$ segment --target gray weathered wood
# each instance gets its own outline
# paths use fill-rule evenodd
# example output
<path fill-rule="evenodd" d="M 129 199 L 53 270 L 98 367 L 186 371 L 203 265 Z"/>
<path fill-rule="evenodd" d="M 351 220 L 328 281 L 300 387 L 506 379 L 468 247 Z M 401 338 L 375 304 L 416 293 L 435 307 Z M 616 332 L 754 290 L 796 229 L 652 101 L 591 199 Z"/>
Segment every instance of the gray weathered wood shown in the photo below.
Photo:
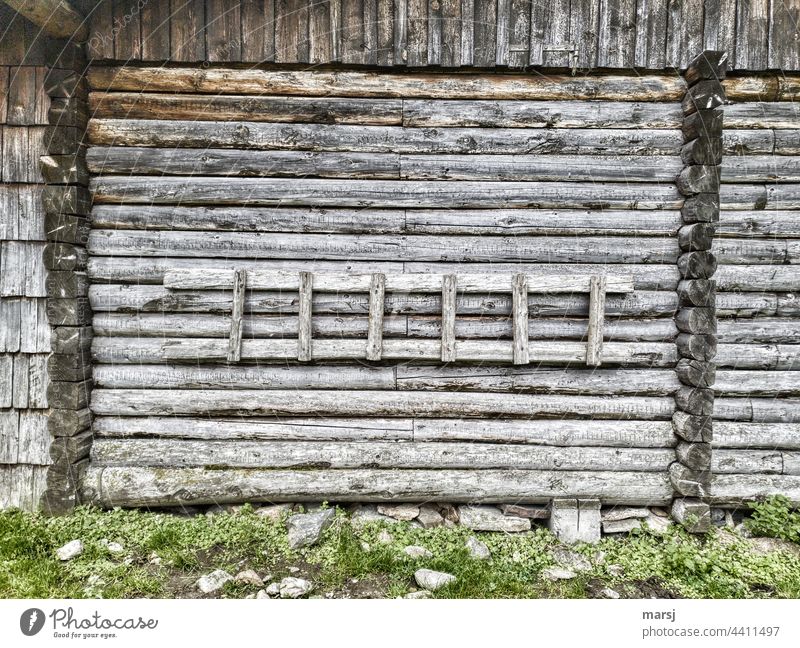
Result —
<path fill-rule="evenodd" d="M 367 347 L 366 356 L 367 360 L 376 361 L 381 359 L 382 351 L 382 340 L 384 325 L 384 304 L 386 276 L 381 273 L 372 274 L 369 296 L 369 311 L 368 324 Z"/>
<path fill-rule="evenodd" d="M 712 417 L 703 415 L 695 415 L 679 410 L 673 414 L 672 423 L 675 435 L 688 442 L 694 443 L 699 442 L 710 443 L 713 435 L 712 426 Z"/>
<path fill-rule="evenodd" d="M 747 449 L 760 448 L 778 450 L 800 450 L 800 429 L 796 424 L 788 423 L 763 423 L 724 421 L 716 421 L 714 425 L 713 448 L 732 448 Z"/>
<path fill-rule="evenodd" d="M 297 357 L 298 361 L 310 361 L 312 358 L 312 341 L 313 337 L 312 324 L 312 306 L 313 274 L 308 272 L 299 273 L 298 320 Z"/>
<path fill-rule="evenodd" d="M 678 461 L 685 466 L 693 470 L 700 471 L 712 469 L 712 455 L 710 443 L 690 443 L 682 441 L 678 443 L 675 450 Z M 715 456 L 715 467 L 719 465 L 720 458 Z"/>
<path fill-rule="evenodd" d="M 676 372 L 681 382 L 685 385 L 700 387 L 711 387 L 715 381 L 715 373 L 716 369 L 715 364 L 686 358 L 682 358 L 678 363 L 676 367 Z"/>
<path fill-rule="evenodd" d="M 738 507 L 754 502 L 779 493 L 785 496 L 796 506 L 800 505 L 800 476 L 772 475 L 730 475 L 722 474 L 712 476 L 710 501 L 712 505 Z"/>
<path fill-rule="evenodd" d="M 606 276 L 597 276 L 590 279 L 589 307 L 589 318 L 587 340 L 586 362 L 588 366 L 598 366 L 602 363 L 603 333 L 605 314 L 605 304 L 607 288 Z"/>
<path fill-rule="evenodd" d="M 515 274 L 512 279 L 512 305 L 513 339 L 514 343 L 513 356 L 513 364 L 526 364 L 530 361 L 529 348 L 529 323 L 528 300 L 529 289 L 527 276 L 522 274 Z"/>
<path fill-rule="evenodd" d="M 238 270 L 234 272 L 231 321 L 228 341 L 227 362 L 238 362 L 241 357 L 241 347 L 243 328 L 242 324 L 245 301 L 246 280 L 247 270 Z"/>
<path fill-rule="evenodd" d="M 38 0 L 34 2 L 23 0 L 4 0 L 6 4 L 29 20 L 49 36 L 56 38 L 72 38 L 79 42 L 87 41 L 89 33 L 85 17 L 66 0 Z"/>
<path fill-rule="evenodd" d="M 441 312 L 442 322 L 441 345 L 441 351 L 440 355 L 442 362 L 455 362 L 457 354 L 455 331 L 456 309 L 456 299 L 458 278 L 457 275 L 444 275 L 441 279 L 441 300 L 442 308 Z"/>

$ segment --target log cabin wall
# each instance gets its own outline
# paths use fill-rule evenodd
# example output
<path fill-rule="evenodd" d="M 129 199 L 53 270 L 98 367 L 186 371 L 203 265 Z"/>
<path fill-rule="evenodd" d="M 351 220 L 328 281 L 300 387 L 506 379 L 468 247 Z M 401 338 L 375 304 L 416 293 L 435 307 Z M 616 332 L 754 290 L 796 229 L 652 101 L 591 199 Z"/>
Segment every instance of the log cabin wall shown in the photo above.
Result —
<path fill-rule="evenodd" d="M 94 442 L 86 492 L 101 504 L 158 505 L 267 499 L 502 501 L 544 502 L 555 496 L 599 498 L 605 503 L 667 504 L 673 497 L 667 471 L 675 456 L 672 426 L 675 390 L 678 229 L 682 199 L 674 183 L 681 168 L 681 77 L 620 75 L 584 80 L 562 77 L 246 70 L 201 67 L 160 69 L 132 66 L 90 68 L 89 154 L 93 203 L 88 269 L 94 322 Z M 251 287 L 245 295 L 241 362 L 224 361 L 231 321 L 233 274 L 215 290 L 184 289 L 167 275 L 179 269 L 198 270 L 197 282 L 219 270 L 366 273 L 424 273 L 456 274 L 525 273 L 529 276 L 530 339 L 544 355 L 521 367 L 506 362 L 366 361 L 365 347 L 349 362 L 287 360 L 278 339 L 298 337 L 298 289 L 273 292 Z M 608 295 L 601 367 L 586 367 L 587 295 L 575 292 L 534 294 L 550 275 L 631 276 L 633 291 Z M 439 298 L 413 293 L 387 295 L 383 338 L 438 343 L 442 330 Z M 458 295 L 455 334 L 460 343 L 511 340 L 510 298 L 480 293 Z M 314 295 L 314 355 L 324 339 L 346 341 L 367 336 L 367 294 Z"/>

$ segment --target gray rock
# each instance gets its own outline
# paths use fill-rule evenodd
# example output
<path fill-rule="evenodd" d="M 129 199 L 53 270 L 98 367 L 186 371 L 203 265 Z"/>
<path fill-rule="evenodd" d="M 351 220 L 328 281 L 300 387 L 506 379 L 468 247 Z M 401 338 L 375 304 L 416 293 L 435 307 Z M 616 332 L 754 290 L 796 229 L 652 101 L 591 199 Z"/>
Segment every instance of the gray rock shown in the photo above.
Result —
<path fill-rule="evenodd" d="M 650 513 L 649 509 L 645 507 L 632 507 L 619 506 L 601 510 L 601 520 L 604 522 L 613 522 L 625 520 L 631 518 L 638 518 L 642 519 L 647 517 Z"/>
<path fill-rule="evenodd" d="M 459 522 L 459 518 L 457 510 L 453 505 L 449 504 L 439 504 L 439 512 L 444 518 L 446 526 L 457 525 Z"/>
<path fill-rule="evenodd" d="M 414 559 L 433 558 L 433 553 L 424 547 L 416 545 L 412 545 L 404 548 L 403 551 L 405 554 Z"/>
<path fill-rule="evenodd" d="M 417 584 L 427 590 L 435 591 L 457 580 L 455 576 L 442 572 L 425 569 L 420 569 L 415 572 L 414 576 Z"/>
<path fill-rule="evenodd" d="M 369 523 L 385 521 L 394 525 L 400 522 L 394 518 L 380 514 L 375 506 L 371 505 L 362 505 L 354 508 L 351 513 L 350 520 L 352 526 L 356 529 L 358 529 Z"/>
<path fill-rule="evenodd" d="M 309 593 L 313 590 L 314 586 L 310 581 L 304 579 L 293 577 L 285 577 L 280 583 L 279 589 L 280 597 L 285 599 L 287 598 L 294 599 L 299 598 Z"/>
<path fill-rule="evenodd" d="M 576 573 L 572 570 L 561 567 L 550 567 L 542 570 L 542 577 L 553 582 L 560 580 L 568 580 L 576 577 Z"/>
<path fill-rule="evenodd" d="M 633 530 L 641 527 L 642 520 L 639 518 L 628 518 L 615 521 L 606 521 L 602 522 L 602 528 L 603 532 L 608 534 L 615 533 L 627 533 Z"/>
<path fill-rule="evenodd" d="M 532 519 L 544 519 L 548 518 L 550 514 L 548 508 L 545 506 L 529 506 L 514 504 L 503 504 L 499 506 L 504 515 L 506 515 Z"/>
<path fill-rule="evenodd" d="M 752 532 L 746 527 L 744 523 L 739 523 L 734 527 L 734 531 L 744 538 L 752 538 Z"/>
<path fill-rule="evenodd" d="M 624 573 L 624 569 L 622 565 L 616 564 L 612 564 L 607 567 L 608 573 L 613 576 L 618 577 L 622 576 Z"/>
<path fill-rule="evenodd" d="M 620 594 L 614 590 L 610 588 L 606 587 L 601 590 L 600 593 L 604 598 L 609 599 L 620 599 Z"/>
<path fill-rule="evenodd" d="M 491 559 L 491 554 L 486 544 L 471 536 L 466 542 L 466 547 L 471 557 L 477 560 L 487 560 Z"/>
<path fill-rule="evenodd" d="M 111 542 L 107 544 L 107 548 L 109 552 L 115 554 L 119 554 L 124 552 L 124 547 L 119 543 L 115 542 Z"/>
<path fill-rule="evenodd" d="M 298 514 L 293 516 L 287 521 L 288 537 L 290 547 L 294 549 L 313 545 L 320 540 L 324 530 L 329 527 L 333 520 L 335 513 L 334 509 L 325 509 L 316 512 L 304 514 Z"/>
<path fill-rule="evenodd" d="M 391 533 L 384 529 L 382 529 L 378 534 L 376 539 L 379 544 L 387 545 L 392 543 L 395 540 Z"/>
<path fill-rule="evenodd" d="M 56 555 L 59 560 L 64 561 L 69 561 L 81 555 L 84 550 L 84 546 L 81 540 L 77 539 L 72 541 L 71 541 L 56 550 Z"/>
<path fill-rule="evenodd" d="M 272 582 L 263 590 L 265 594 L 272 597 L 280 595 L 280 583 L 276 582 Z"/>
<path fill-rule="evenodd" d="M 419 515 L 420 510 L 418 506 L 411 504 L 397 504 L 395 505 L 378 505 L 377 510 L 378 513 L 401 521 L 409 521 L 415 518 Z"/>
<path fill-rule="evenodd" d="M 269 518 L 274 521 L 279 522 L 286 516 L 290 515 L 293 509 L 293 504 L 277 504 L 275 505 L 268 505 L 260 507 L 254 511 L 256 516 Z"/>
<path fill-rule="evenodd" d="M 553 551 L 553 556 L 560 566 L 572 571 L 579 572 L 589 571 L 592 567 L 591 562 L 584 556 L 565 547 L 556 547 Z"/>
<path fill-rule="evenodd" d="M 578 542 L 597 543 L 601 538 L 601 525 L 600 504 L 599 500 L 591 499 L 555 498 L 551 500 L 548 527 L 553 534 L 564 544 L 574 544 Z"/>
<path fill-rule="evenodd" d="M 240 572 L 235 576 L 235 581 L 243 583 L 258 586 L 263 586 L 263 581 L 259 574 L 253 570 L 245 570 Z"/>
<path fill-rule="evenodd" d="M 724 509 L 715 507 L 710 509 L 710 516 L 712 525 L 717 527 L 721 527 L 725 526 L 726 516 L 726 512 Z"/>
<path fill-rule="evenodd" d="M 443 525 L 444 519 L 438 509 L 438 508 L 430 504 L 425 504 L 420 507 L 416 521 L 424 528 L 431 528 Z"/>
<path fill-rule="evenodd" d="M 496 506 L 459 506 L 459 513 L 460 520 L 462 525 L 472 530 L 481 531 L 522 532 L 531 530 L 531 519 L 505 515 Z"/>
<path fill-rule="evenodd" d="M 231 515 L 240 513 L 243 508 L 243 505 L 211 505 L 206 511 L 206 516 L 212 516 L 222 514 L 231 514 Z"/>
<path fill-rule="evenodd" d="M 661 507 L 651 507 L 650 510 L 653 515 L 660 517 L 669 518 L 669 512 L 665 509 Z"/>
<path fill-rule="evenodd" d="M 256 599 L 257 596 L 258 595 L 250 593 L 252 594 L 248 594 L 243 597 L 246 600 L 252 600 Z"/>
<path fill-rule="evenodd" d="M 419 590 L 421 591 L 411 592 L 407 594 L 402 598 L 414 600 L 417 599 L 430 599 L 432 596 L 431 592 L 427 590 Z"/>
<path fill-rule="evenodd" d="M 654 534 L 659 535 L 663 535 L 674 523 L 667 517 L 663 517 L 652 513 L 643 521 L 647 526 L 649 531 Z"/>
<path fill-rule="evenodd" d="M 224 570 L 219 569 L 201 577 L 196 583 L 197 587 L 205 594 L 213 593 L 219 590 L 228 582 L 233 580 L 233 576 Z"/>

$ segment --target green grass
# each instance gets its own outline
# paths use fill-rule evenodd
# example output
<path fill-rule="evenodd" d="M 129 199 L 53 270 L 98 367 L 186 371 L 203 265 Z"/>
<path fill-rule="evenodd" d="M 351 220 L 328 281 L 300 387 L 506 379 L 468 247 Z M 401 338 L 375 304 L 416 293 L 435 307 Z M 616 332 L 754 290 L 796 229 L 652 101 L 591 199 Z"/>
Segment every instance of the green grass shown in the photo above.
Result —
<path fill-rule="evenodd" d="M 453 573 L 458 581 L 434 594 L 440 598 L 505 598 L 548 597 L 579 598 L 597 596 L 602 588 L 611 587 L 624 597 L 667 596 L 725 598 L 800 597 L 800 549 L 784 540 L 776 551 L 759 550 L 755 543 L 726 529 L 697 537 L 676 528 L 661 536 L 638 530 L 623 538 L 604 538 L 599 545 L 581 545 L 574 549 L 591 561 L 592 569 L 567 582 L 551 583 L 540 576 L 543 569 L 556 563 L 552 552 L 560 544 L 542 527 L 525 534 L 477 534 L 492 552 L 492 561 L 473 561 L 463 545 L 472 532 L 461 527 L 424 529 L 407 524 L 375 522 L 355 530 L 341 510 L 319 545 L 298 552 L 289 549 L 283 523 L 255 515 L 247 506 L 240 513 L 185 517 L 131 510 L 102 511 L 84 507 L 65 517 L 52 517 L 16 512 L 0 512 L 0 598 L 164 597 L 199 596 L 193 584 L 200 575 L 221 567 L 232 573 L 251 568 L 276 580 L 288 575 L 304 576 L 316 583 L 315 595 L 348 596 L 400 596 L 414 590 L 413 572 L 421 567 Z M 782 532 L 782 503 L 771 502 L 747 524 L 755 530 Z M 78 537 L 86 547 L 81 556 L 64 564 L 55 558 L 55 549 Z M 401 550 L 411 544 L 424 546 L 435 555 L 431 558 L 412 560 Z M 229 582 L 222 596 L 243 597 L 259 588 Z M 115 556 L 104 546 L 108 542 L 120 542 L 125 552 Z"/>

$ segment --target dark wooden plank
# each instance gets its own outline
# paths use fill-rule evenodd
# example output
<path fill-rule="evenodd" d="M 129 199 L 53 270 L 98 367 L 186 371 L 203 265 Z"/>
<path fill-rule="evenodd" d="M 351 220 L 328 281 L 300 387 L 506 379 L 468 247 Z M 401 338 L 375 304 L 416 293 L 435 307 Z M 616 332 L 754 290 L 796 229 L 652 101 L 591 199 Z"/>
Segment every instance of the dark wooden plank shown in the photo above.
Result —
<path fill-rule="evenodd" d="M 510 36 L 509 32 L 510 26 L 511 0 L 497 0 L 496 15 L 497 15 L 496 34 L 496 52 L 495 61 L 498 66 L 507 66 L 509 58 Z"/>
<path fill-rule="evenodd" d="M 24 57 L 20 62 L 29 66 L 42 66 L 48 63 L 47 46 L 50 39 L 39 27 L 26 19 L 23 24 L 24 28 L 23 35 L 25 52 Z"/>
<path fill-rule="evenodd" d="M 511 0 L 511 7 L 509 19 L 509 42 L 508 63 L 509 67 L 518 68 L 527 66 L 529 59 L 532 0 Z"/>
<path fill-rule="evenodd" d="M 395 65 L 407 64 L 408 19 L 408 0 L 394 0 L 394 16 L 393 33 L 394 61 Z"/>
<path fill-rule="evenodd" d="M 572 0 L 570 11 L 570 40 L 577 45 L 577 66 L 584 69 L 594 67 L 597 63 L 597 57 L 599 33 L 599 3 L 595 0 Z"/>
<path fill-rule="evenodd" d="M 670 3 L 668 13 L 666 59 L 666 65 L 684 70 L 691 60 L 703 50 L 703 0 L 683 0 L 679 2 Z"/>
<path fill-rule="evenodd" d="M 426 66 L 428 62 L 428 4 L 427 0 L 408 0 L 407 4 L 408 38 L 406 50 L 407 54 L 407 64 L 412 67 L 417 67 Z"/>
<path fill-rule="evenodd" d="M 497 1 L 498 0 L 474 0 L 474 66 L 488 68 L 494 67 L 496 60 Z"/>
<path fill-rule="evenodd" d="M 242 52 L 241 15 L 239 0 L 206 0 L 206 39 L 207 59 L 211 62 L 235 62 L 240 61 Z"/>
<path fill-rule="evenodd" d="M 442 2 L 439 0 L 429 0 L 428 5 L 428 19 L 427 32 L 428 42 L 427 46 L 428 56 L 428 65 L 441 65 L 443 55 L 443 17 Z"/>
<path fill-rule="evenodd" d="M 727 51 L 731 67 L 735 61 L 736 29 L 736 0 L 704 0 L 704 31 L 703 50 Z"/>
<path fill-rule="evenodd" d="M 465 66 L 472 66 L 474 63 L 474 50 L 475 44 L 474 40 L 475 24 L 475 0 L 461 0 L 461 64 Z"/>
<path fill-rule="evenodd" d="M 769 7 L 771 0 L 738 0 L 737 5 L 736 38 L 736 52 L 735 69 L 745 69 L 757 71 L 766 69 L 768 65 Z"/>
<path fill-rule="evenodd" d="M 275 61 L 275 0 L 241 0 L 242 42 L 242 61 L 251 63 Z M 321 8 L 327 15 L 327 2 L 319 2 L 313 6 Z"/>
<path fill-rule="evenodd" d="M 164 61 L 169 60 L 170 56 L 170 2 L 154 2 L 150 1 L 143 5 L 141 9 L 141 22 L 142 56 L 143 60 Z"/>
<path fill-rule="evenodd" d="M 308 0 L 275 0 L 275 61 L 281 63 L 290 63 L 307 62 L 309 54 L 309 25 Z"/>
<path fill-rule="evenodd" d="M 137 0 L 113 0 L 113 26 L 115 33 L 114 58 L 123 61 L 140 60 L 142 52 L 141 41 L 141 16 Z"/>
<path fill-rule="evenodd" d="M 556 47 L 566 47 L 569 42 L 570 34 L 570 0 L 554 0 L 546 3 L 533 2 L 530 33 L 530 64 L 551 67 L 569 67 L 571 63 L 569 52 L 552 49 Z"/>
<path fill-rule="evenodd" d="M 378 0 L 377 5 L 377 64 L 383 66 L 391 66 L 395 63 L 394 29 L 395 4 L 397 0 Z"/>
<path fill-rule="evenodd" d="M 309 11 L 309 62 L 315 64 L 329 62 L 333 60 L 331 20 L 331 10 L 328 0 L 311 0 Z"/>
<path fill-rule="evenodd" d="M 378 61 L 378 32 L 377 19 L 378 3 L 382 0 L 363 0 L 363 12 L 364 34 L 363 47 L 364 45 L 364 63 L 371 65 L 376 65 Z"/>
<path fill-rule="evenodd" d="M 170 43 L 171 60 L 175 61 L 196 62 L 205 60 L 206 56 L 205 31 L 205 0 L 171 0 Z"/>
<path fill-rule="evenodd" d="M 5 124 L 7 118 L 8 96 L 10 79 L 9 81 L 9 67 L 5 66 L 0 66 L 0 125 Z"/>
<path fill-rule="evenodd" d="M 24 27 L 25 19 L 4 3 L 0 3 L 0 25 L 3 25 L 0 35 L 0 65 L 18 65 L 24 60 L 25 50 Z"/>
<path fill-rule="evenodd" d="M 789 0 L 775 0 L 770 3 L 769 40 L 769 68 L 796 71 L 800 69 L 800 2 Z"/>
<path fill-rule="evenodd" d="M 7 114 L 6 123 L 10 125 L 31 125 L 35 123 L 37 90 L 36 83 L 36 68 L 28 66 L 11 67 L 8 83 Z"/>
<path fill-rule="evenodd" d="M 636 0 L 600 0 L 600 13 L 597 62 L 598 67 L 609 67 L 624 68 L 629 66 L 634 57 L 636 33 Z"/>
<path fill-rule="evenodd" d="M 340 41 L 342 62 L 350 64 L 361 64 L 365 62 L 364 41 L 363 8 L 363 0 L 341 0 L 341 30 Z"/>
<path fill-rule="evenodd" d="M 650 69 L 664 69 L 666 58 L 665 59 L 668 16 L 668 0 L 638 0 L 636 22 L 637 28 L 636 33 L 635 66 Z"/>

